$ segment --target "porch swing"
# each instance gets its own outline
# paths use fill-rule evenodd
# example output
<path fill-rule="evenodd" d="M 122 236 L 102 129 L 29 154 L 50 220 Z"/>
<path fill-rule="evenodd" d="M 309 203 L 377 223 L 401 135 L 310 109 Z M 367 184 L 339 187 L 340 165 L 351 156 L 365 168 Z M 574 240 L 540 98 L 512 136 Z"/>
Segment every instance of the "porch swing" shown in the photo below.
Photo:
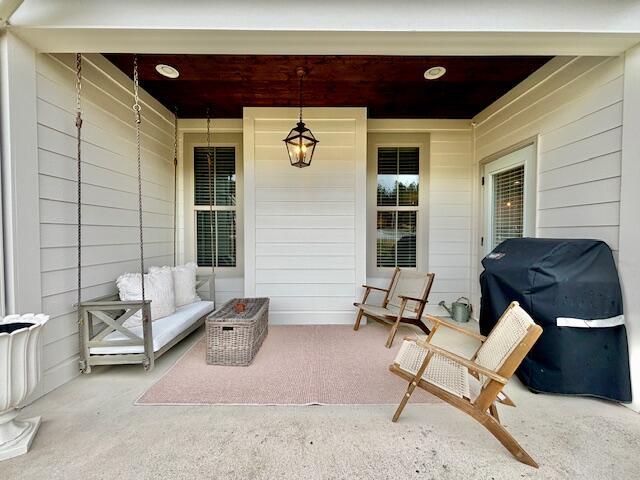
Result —
<path fill-rule="evenodd" d="M 82 55 L 76 54 L 76 122 L 77 144 L 77 272 L 77 296 L 80 354 L 80 368 L 83 373 L 90 373 L 93 365 L 142 364 L 146 371 L 153 369 L 155 360 L 203 324 L 206 316 L 214 310 L 215 286 L 214 280 L 215 270 L 213 258 L 215 240 L 211 234 L 211 246 L 212 258 L 210 275 L 196 276 L 192 302 L 178 307 L 173 313 L 158 319 L 152 318 L 151 300 L 146 297 L 145 286 L 151 279 L 151 274 L 145 275 L 144 260 L 141 151 L 141 105 L 139 101 L 139 86 L 137 56 L 133 58 L 133 90 L 134 102 L 133 109 L 135 122 L 137 157 L 137 180 L 140 274 L 129 274 L 140 294 L 133 299 L 121 300 L 119 293 L 82 301 L 82 261 L 82 170 L 81 147 L 82 119 L 81 100 L 82 78 Z M 174 180 L 173 269 L 180 268 L 176 266 L 177 160 L 177 111 L 174 120 Z M 207 110 L 207 132 L 209 171 L 209 221 L 213 232 L 212 181 L 210 146 L 210 118 Z M 194 293 L 207 284 L 209 300 L 202 300 Z M 135 318 L 135 325 L 128 325 Z M 175 279 L 171 270 L 170 279 Z"/>

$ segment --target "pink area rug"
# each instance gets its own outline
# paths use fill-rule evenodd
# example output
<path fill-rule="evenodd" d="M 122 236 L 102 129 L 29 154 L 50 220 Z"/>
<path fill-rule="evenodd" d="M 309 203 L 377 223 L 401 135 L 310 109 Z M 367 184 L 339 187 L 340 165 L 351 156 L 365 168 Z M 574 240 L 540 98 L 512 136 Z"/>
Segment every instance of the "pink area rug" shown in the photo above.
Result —
<path fill-rule="evenodd" d="M 368 324 L 355 333 L 351 326 L 333 325 L 311 326 L 270 326 L 268 335 L 251 365 L 246 367 L 212 366 L 205 363 L 206 346 L 204 336 L 171 368 L 137 400 L 136 405 L 248 405 L 397 404 L 402 399 L 407 383 L 387 370 L 394 359 L 403 337 L 409 331 L 399 332 L 391 350 L 383 346 L 389 331 L 381 326 Z M 417 389 L 410 401 L 418 403 L 438 403 L 439 399 Z"/>

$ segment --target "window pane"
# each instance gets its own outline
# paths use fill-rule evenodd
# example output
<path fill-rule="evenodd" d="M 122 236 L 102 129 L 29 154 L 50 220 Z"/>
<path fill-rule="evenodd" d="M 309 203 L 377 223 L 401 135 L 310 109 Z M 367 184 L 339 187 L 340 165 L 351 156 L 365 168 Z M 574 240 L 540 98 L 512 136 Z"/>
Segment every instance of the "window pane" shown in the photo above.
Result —
<path fill-rule="evenodd" d="M 397 267 L 416 267 L 416 225 L 417 211 L 397 211 L 398 218 L 397 233 Z"/>
<path fill-rule="evenodd" d="M 214 238 L 213 247 L 217 254 L 216 262 L 216 266 L 223 267 L 236 267 L 236 219 L 234 211 L 213 211 L 213 240 Z M 211 266 L 212 250 L 210 219 L 210 211 L 196 211 L 197 258 L 197 262 L 199 266 Z"/>
<path fill-rule="evenodd" d="M 378 149 L 377 194 L 377 206 L 418 206 L 419 162 L 419 147 L 386 147 Z"/>
<path fill-rule="evenodd" d="M 196 235 L 197 257 L 197 264 L 202 267 L 205 266 L 211 266 L 212 248 L 209 211 L 196 211 Z M 215 211 L 213 214 L 215 223 Z"/>
<path fill-rule="evenodd" d="M 519 238 L 523 236 L 524 186 L 524 166 L 522 165 L 493 175 L 493 243 L 492 248 L 494 248 L 503 241 L 510 238 Z"/>
<path fill-rule="evenodd" d="M 377 206 L 388 206 L 397 205 L 397 192 L 398 156 L 398 148 L 379 148 L 377 162 L 378 167 L 377 176 Z"/>
<path fill-rule="evenodd" d="M 408 148 L 404 147 L 399 149 L 398 155 L 399 157 L 398 197 L 398 205 L 405 206 L 418 206 L 419 163 L 419 149 L 414 147 Z"/>
<path fill-rule="evenodd" d="M 235 193 L 236 189 L 235 152 L 235 147 L 212 147 L 211 152 L 213 163 L 211 173 L 212 178 L 211 193 L 214 205 L 227 206 L 236 205 Z M 209 205 L 209 171 L 206 147 L 194 147 L 194 205 Z"/>
<path fill-rule="evenodd" d="M 235 211 L 219 211 L 216 216 L 217 220 L 217 238 L 218 242 L 217 255 L 217 266 L 224 267 L 236 267 L 236 235 Z"/>
<path fill-rule="evenodd" d="M 377 214 L 377 242 L 376 246 L 377 262 L 377 267 L 416 267 L 416 229 L 417 211 L 379 211 Z"/>
<path fill-rule="evenodd" d="M 235 191 L 236 183 L 235 166 L 235 147 L 217 147 L 215 150 L 215 181 L 216 205 L 221 205 L 230 206 L 236 204 Z"/>
<path fill-rule="evenodd" d="M 207 149 L 203 147 L 196 147 L 194 150 L 194 205 L 209 205 L 209 200 L 208 168 L 207 153 Z M 213 154 L 213 148 L 212 150 L 212 156 Z"/>
<path fill-rule="evenodd" d="M 377 238 L 376 242 L 377 262 L 377 267 L 395 267 L 396 245 L 396 212 L 379 211 L 377 214 Z"/>

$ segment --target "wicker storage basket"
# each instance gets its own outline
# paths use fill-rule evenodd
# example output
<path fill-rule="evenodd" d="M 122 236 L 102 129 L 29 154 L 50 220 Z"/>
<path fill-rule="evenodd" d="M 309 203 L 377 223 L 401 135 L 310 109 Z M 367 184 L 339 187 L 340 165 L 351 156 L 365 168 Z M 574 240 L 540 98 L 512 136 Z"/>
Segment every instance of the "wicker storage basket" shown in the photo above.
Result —
<path fill-rule="evenodd" d="M 213 365 L 228 365 L 245 366 L 250 364 L 261 345 L 268 332 L 268 318 L 269 298 L 237 298 L 229 301 L 218 310 L 207 317 L 206 322 L 207 363 Z M 236 313 L 234 306 L 240 302 L 244 303 L 246 307 L 244 313 Z"/>

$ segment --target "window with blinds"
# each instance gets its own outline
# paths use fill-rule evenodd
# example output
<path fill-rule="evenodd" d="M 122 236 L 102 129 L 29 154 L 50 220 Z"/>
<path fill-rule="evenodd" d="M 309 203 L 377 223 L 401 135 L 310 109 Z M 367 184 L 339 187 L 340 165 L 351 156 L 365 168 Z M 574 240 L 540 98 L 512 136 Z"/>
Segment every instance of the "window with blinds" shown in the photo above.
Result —
<path fill-rule="evenodd" d="M 214 250 L 216 261 L 216 267 L 236 267 L 236 211 L 216 211 L 212 212 L 200 210 L 196 212 L 197 250 L 197 262 L 199 266 L 211 266 L 212 247 Z M 213 229 L 211 228 L 212 222 L 213 220 Z"/>
<path fill-rule="evenodd" d="M 492 248 L 494 248 L 503 241 L 512 238 L 519 238 L 523 236 L 524 226 L 524 178 L 525 168 L 523 164 L 504 171 L 493 174 L 493 212 L 492 233 L 493 243 Z"/>
<path fill-rule="evenodd" d="M 413 268 L 417 267 L 416 244 L 419 180 L 419 147 L 379 147 L 377 153 L 377 222 L 376 259 L 378 267 L 406 267 Z"/>
<path fill-rule="evenodd" d="M 236 182 L 235 147 L 211 147 L 211 155 L 213 161 L 211 171 L 211 195 L 213 206 L 236 206 Z M 194 196 L 194 205 L 198 206 L 209 205 L 210 194 L 209 189 L 209 171 L 206 147 L 196 147 L 194 150 L 194 177 L 195 181 Z"/>
<path fill-rule="evenodd" d="M 210 173 L 206 147 L 194 147 L 194 201 L 196 237 L 196 250 L 197 262 L 199 266 L 211 266 L 213 258 L 217 267 L 235 267 L 237 258 L 236 243 L 236 170 L 235 147 L 211 147 L 212 164 Z M 212 205 L 213 213 L 209 211 L 210 199 Z"/>

